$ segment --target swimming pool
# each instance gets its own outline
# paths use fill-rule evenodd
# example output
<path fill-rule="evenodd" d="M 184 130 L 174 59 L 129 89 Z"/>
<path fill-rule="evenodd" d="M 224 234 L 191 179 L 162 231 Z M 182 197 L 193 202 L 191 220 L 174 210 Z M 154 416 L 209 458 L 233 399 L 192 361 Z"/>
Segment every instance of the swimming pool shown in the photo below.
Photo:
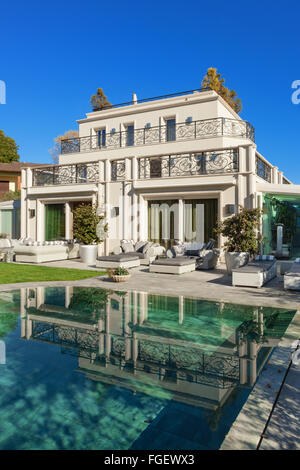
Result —
<path fill-rule="evenodd" d="M 0 449 L 218 449 L 246 400 L 259 374 L 293 318 L 296 310 L 237 305 L 192 298 L 164 296 L 139 292 L 126 293 L 92 288 L 68 287 L 50 288 L 38 287 L 0 293 L 0 339 L 6 350 L 6 364 L 0 364 Z"/>

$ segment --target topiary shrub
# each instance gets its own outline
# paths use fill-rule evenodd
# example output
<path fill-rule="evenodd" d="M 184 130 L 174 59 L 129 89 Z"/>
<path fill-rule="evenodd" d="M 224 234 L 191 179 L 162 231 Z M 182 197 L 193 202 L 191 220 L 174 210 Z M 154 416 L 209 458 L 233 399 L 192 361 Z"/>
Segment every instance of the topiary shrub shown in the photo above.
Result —
<path fill-rule="evenodd" d="M 73 215 L 73 232 L 74 236 L 78 241 L 84 245 L 92 245 L 100 243 L 104 241 L 98 237 L 97 232 L 97 227 L 99 223 L 104 220 L 104 216 L 97 215 L 97 211 L 96 207 L 90 204 L 86 204 L 82 203 L 74 210 Z M 107 226 L 105 226 L 105 231 L 107 231 Z"/>
<path fill-rule="evenodd" d="M 230 217 L 219 223 L 214 233 L 220 234 L 226 238 L 226 242 L 224 243 L 224 247 L 227 252 L 249 252 L 251 255 L 259 253 L 259 244 L 261 240 L 261 235 L 257 233 L 259 226 L 262 213 L 261 209 L 251 209 L 241 208 L 239 213 Z"/>

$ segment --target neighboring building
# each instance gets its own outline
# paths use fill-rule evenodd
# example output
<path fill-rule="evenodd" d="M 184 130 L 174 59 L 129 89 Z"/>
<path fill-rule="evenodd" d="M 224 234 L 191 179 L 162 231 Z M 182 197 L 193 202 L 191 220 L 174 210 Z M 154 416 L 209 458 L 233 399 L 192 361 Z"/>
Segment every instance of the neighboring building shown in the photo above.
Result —
<path fill-rule="evenodd" d="M 216 92 L 205 89 L 137 101 L 135 95 L 132 102 L 113 106 L 100 111 L 88 113 L 85 119 L 79 120 L 79 137 L 63 141 L 58 165 L 22 170 L 21 224 L 22 235 L 41 241 L 57 238 L 72 238 L 72 211 L 80 201 L 90 201 L 105 209 L 110 235 L 103 246 L 107 254 L 118 245 L 121 239 L 154 240 L 169 246 L 176 239 L 190 241 L 204 242 L 214 235 L 213 229 L 217 220 L 221 220 L 236 212 L 240 205 L 250 208 L 262 207 L 265 193 L 300 196 L 300 186 L 293 185 L 283 174 L 257 151 L 253 127 L 247 122 L 242 120 Z M 224 242 L 219 238 L 219 246 Z"/>
<path fill-rule="evenodd" d="M 13 201 L 15 200 L 1 202 L 1 196 L 9 191 L 13 191 L 14 192 L 21 189 L 21 169 L 25 167 L 25 168 L 37 166 L 38 165 L 33 163 L 13 162 L 8 163 L 0 163 L 0 234 L 7 233 L 10 238 L 19 238 L 20 234 L 20 200 Z"/>
<path fill-rule="evenodd" d="M 0 163 L 0 195 L 9 191 L 15 191 L 21 189 L 21 169 L 24 168 L 37 166 L 38 165 L 33 163 L 15 162 L 8 163 Z"/>

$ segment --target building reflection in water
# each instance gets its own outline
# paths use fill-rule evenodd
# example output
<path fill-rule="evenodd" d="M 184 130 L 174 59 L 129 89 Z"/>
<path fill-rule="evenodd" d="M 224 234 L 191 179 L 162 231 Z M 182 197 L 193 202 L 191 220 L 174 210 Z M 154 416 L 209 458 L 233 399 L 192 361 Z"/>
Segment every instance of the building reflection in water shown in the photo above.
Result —
<path fill-rule="evenodd" d="M 155 390 L 165 390 L 173 400 L 214 410 L 220 408 L 239 386 L 251 387 L 272 350 L 277 344 L 281 336 L 280 328 L 274 328 L 275 322 L 280 325 L 280 311 L 268 308 L 242 306 L 178 297 L 168 297 L 138 292 L 124 293 L 88 288 L 49 288 L 40 287 L 32 289 L 21 289 L 21 335 L 24 339 L 52 343 L 61 346 L 61 352 L 78 356 L 78 370 L 86 374 L 91 379 L 149 393 Z"/>

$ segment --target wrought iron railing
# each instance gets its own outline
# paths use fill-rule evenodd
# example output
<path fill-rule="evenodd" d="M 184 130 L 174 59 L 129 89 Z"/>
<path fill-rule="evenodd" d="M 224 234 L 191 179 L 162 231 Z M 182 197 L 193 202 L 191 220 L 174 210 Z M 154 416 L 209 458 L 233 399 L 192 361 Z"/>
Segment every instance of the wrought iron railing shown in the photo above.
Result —
<path fill-rule="evenodd" d="M 269 165 L 262 159 L 258 156 L 256 156 L 256 174 L 263 179 L 270 183 L 271 183 L 272 179 L 271 171 L 272 169 L 270 165 Z"/>
<path fill-rule="evenodd" d="M 111 162 L 111 177 L 112 181 L 123 180 L 125 179 L 125 160 L 115 160 Z"/>
<path fill-rule="evenodd" d="M 116 149 L 128 146 L 130 141 L 130 146 L 136 146 L 149 145 L 174 141 L 183 141 L 207 138 L 212 137 L 224 136 L 248 138 L 254 142 L 255 138 L 255 134 L 254 129 L 251 124 L 246 121 L 242 121 L 228 118 L 215 118 L 211 119 L 201 120 L 175 124 L 173 132 L 169 133 L 169 127 L 165 125 L 153 127 L 147 127 L 130 131 L 130 136 L 127 131 L 116 132 L 112 131 L 105 134 L 105 137 L 101 134 L 101 138 L 97 135 L 68 139 L 61 141 L 61 154 L 98 151 L 104 149 Z"/>
<path fill-rule="evenodd" d="M 138 163 L 138 179 L 176 177 L 222 173 L 228 173 L 237 172 L 239 168 L 238 161 L 238 151 L 235 149 L 230 149 L 213 152 L 204 152 L 196 154 L 185 154 L 171 155 L 156 157 L 149 157 L 139 158 Z"/>
<path fill-rule="evenodd" d="M 54 165 L 47 167 L 35 168 L 32 170 L 33 176 L 33 186 L 60 185 L 87 183 L 95 183 L 99 182 L 99 170 L 98 163 L 94 162 L 89 163 L 62 165 Z"/>

